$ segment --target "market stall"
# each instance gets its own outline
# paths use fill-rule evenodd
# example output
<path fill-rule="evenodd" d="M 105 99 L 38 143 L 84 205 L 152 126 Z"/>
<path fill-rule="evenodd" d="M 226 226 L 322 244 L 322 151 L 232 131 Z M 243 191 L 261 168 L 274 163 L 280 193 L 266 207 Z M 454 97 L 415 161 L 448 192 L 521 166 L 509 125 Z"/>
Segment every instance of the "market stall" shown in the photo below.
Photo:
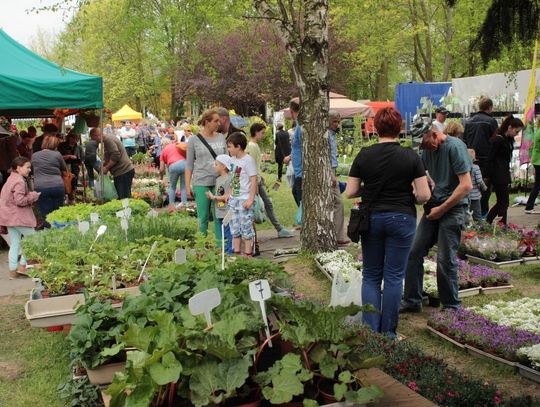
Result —
<path fill-rule="evenodd" d="M 137 121 L 141 119 L 142 119 L 142 114 L 139 112 L 137 112 L 130 107 L 126 104 L 121 109 L 116 112 L 112 114 L 112 119 L 115 124 L 119 122 L 126 121 Z"/>

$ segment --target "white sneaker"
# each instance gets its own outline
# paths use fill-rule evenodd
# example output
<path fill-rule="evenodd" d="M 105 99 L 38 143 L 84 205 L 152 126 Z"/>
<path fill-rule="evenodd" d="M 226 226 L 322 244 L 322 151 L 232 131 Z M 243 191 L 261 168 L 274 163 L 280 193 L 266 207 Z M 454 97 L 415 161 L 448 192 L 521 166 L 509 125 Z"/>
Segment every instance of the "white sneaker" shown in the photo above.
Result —
<path fill-rule="evenodd" d="M 533 209 L 529 210 L 525 209 L 525 213 L 528 214 L 540 214 L 540 211 L 536 211 Z"/>

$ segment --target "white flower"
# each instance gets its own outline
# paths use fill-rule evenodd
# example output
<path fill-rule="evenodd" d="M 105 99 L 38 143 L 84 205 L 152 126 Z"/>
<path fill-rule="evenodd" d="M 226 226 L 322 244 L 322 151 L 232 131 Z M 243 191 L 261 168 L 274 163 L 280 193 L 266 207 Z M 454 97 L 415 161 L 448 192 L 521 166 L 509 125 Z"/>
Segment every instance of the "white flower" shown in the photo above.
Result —
<path fill-rule="evenodd" d="M 423 266 L 424 272 L 427 273 L 436 273 L 437 269 L 437 264 L 435 261 L 428 259 L 424 259 Z"/>
<path fill-rule="evenodd" d="M 429 274 L 425 274 L 423 280 L 423 289 L 426 293 L 432 297 L 438 298 L 439 297 L 437 284 L 437 280 L 435 276 Z"/>
<path fill-rule="evenodd" d="M 337 271 L 341 272 L 345 280 L 349 281 L 354 272 L 358 272 L 362 267 L 362 263 L 354 259 L 354 257 L 348 252 L 344 250 L 338 250 L 331 252 L 317 254 L 315 258 L 328 273 L 333 276 Z"/>
<path fill-rule="evenodd" d="M 513 301 L 496 301 L 481 307 L 471 307 L 471 310 L 501 325 L 509 326 L 529 331 L 540 336 L 540 299 L 528 298 L 523 298 Z"/>
<path fill-rule="evenodd" d="M 540 370 L 540 344 L 537 344 L 529 347 L 525 347 L 518 349 L 517 354 L 519 356 L 523 356 L 527 357 L 529 361 L 530 361 L 533 368 L 537 370 Z"/>

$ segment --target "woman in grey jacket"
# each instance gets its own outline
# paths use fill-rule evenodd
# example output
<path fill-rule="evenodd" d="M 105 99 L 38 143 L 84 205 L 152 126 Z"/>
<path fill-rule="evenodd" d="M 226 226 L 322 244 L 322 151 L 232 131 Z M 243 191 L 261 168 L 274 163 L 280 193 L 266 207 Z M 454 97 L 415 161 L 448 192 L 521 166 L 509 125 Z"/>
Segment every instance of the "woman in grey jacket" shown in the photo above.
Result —
<path fill-rule="evenodd" d="M 227 149 L 225 136 L 217 131 L 219 124 L 219 116 L 216 110 L 210 109 L 203 112 L 198 124 L 201 128 L 199 134 L 189 138 L 188 143 L 185 176 L 186 191 L 189 199 L 194 197 L 197 207 L 197 216 L 199 223 L 199 231 L 206 235 L 207 233 L 210 211 L 211 200 L 207 199 L 206 192 L 209 191 L 215 195 L 215 183 L 217 176 L 214 165 L 216 155 L 227 154 Z M 214 232 L 217 240 L 221 240 L 221 231 L 217 222 L 214 222 Z M 213 213 L 214 218 L 217 216 Z"/>

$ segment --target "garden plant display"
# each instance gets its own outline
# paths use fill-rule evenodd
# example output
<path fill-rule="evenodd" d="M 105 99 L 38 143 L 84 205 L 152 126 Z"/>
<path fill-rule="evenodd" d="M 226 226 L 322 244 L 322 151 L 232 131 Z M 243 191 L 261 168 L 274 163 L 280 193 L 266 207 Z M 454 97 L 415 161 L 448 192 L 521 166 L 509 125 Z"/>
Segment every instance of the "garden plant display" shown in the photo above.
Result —
<path fill-rule="evenodd" d="M 517 328 L 531 332 L 540 336 L 540 299 L 528 298 L 522 298 L 514 301 L 495 301 L 480 307 L 471 307 L 471 310 L 497 324 Z"/>
<path fill-rule="evenodd" d="M 362 267 L 362 262 L 354 259 L 354 258 L 348 251 L 339 249 L 331 252 L 317 254 L 315 258 L 324 269 L 332 276 L 338 271 L 342 273 L 346 281 L 348 281 L 353 272 L 361 271 Z"/>
<path fill-rule="evenodd" d="M 529 400 L 525 397 L 511 397 L 498 390 L 494 385 L 465 376 L 459 371 L 448 367 L 447 363 L 436 357 L 426 354 L 416 345 L 408 341 L 397 341 L 375 334 L 365 327 L 358 327 L 359 335 L 366 338 L 365 350 L 378 354 L 383 354 L 385 361 L 381 369 L 411 389 L 437 404 L 446 407 L 480 406 L 492 407 L 501 406 L 529 406 L 538 405 L 539 400 Z"/>
<path fill-rule="evenodd" d="M 447 310 L 431 315 L 428 321 L 428 325 L 460 343 L 466 344 L 502 358 L 511 361 L 518 361 L 517 353 L 520 348 L 526 347 L 540 343 L 540 335 L 534 333 L 527 330 L 499 324 L 478 313 L 471 310 L 461 308 L 456 310 Z"/>
<path fill-rule="evenodd" d="M 236 405 L 263 398 L 274 403 L 286 403 L 297 397 L 311 405 L 316 405 L 317 388 L 321 375 L 337 381 L 329 386 L 336 399 L 362 403 L 375 400 L 382 394 L 379 388 L 359 381 L 353 374 L 356 370 L 381 364 L 381 356 L 360 352 L 364 342 L 344 321 L 347 316 L 355 314 L 363 308 L 355 306 L 330 308 L 306 301 L 299 301 L 287 296 L 274 295 L 269 301 L 269 309 L 275 314 L 273 328 L 274 345 L 271 349 L 261 335 L 263 326 L 258 307 L 249 297 L 247 287 L 248 279 L 267 278 L 274 285 L 283 285 L 284 271 L 278 266 L 252 260 L 237 260 L 228 264 L 224 272 L 220 271 L 219 253 L 208 249 L 207 242 L 191 253 L 188 263 L 181 265 L 169 264 L 141 286 L 141 296 L 126 298 L 120 312 L 112 313 L 108 305 L 94 301 L 77 310 L 78 317 L 69 336 L 73 361 L 89 367 L 123 354 L 126 360 L 125 372 L 116 374 L 106 392 L 112 396 L 110 407 L 128 405 L 166 405 L 188 399 L 196 406 L 222 403 L 233 398 Z M 217 286 L 221 293 L 221 304 L 212 311 L 213 326 L 208 330 L 203 318 L 192 316 L 187 307 L 188 299 L 200 291 Z M 101 336 L 90 345 L 81 338 Z M 280 344 L 291 343 L 288 351 Z"/>
<path fill-rule="evenodd" d="M 517 351 L 517 355 L 521 362 L 530 367 L 540 372 L 540 344 L 530 346 L 521 348 Z"/>
<path fill-rule="evenodd" d="M 62 224 L 86 220 L 89 220 L 91 213 L 98 213 L 100 220 L 105 220 L 116 217 L 116 212 L 117 212 L 123 209 L 123 200 L 114 200 L 101 205 L 95 205 L 84 203 L 66 206 L 61 207 L 47 215 L 47 221 L 52 224 L 55 222 Z M 132 217 L 139 215 L 146 215 L 151 207 L 145 201 L 136 199 L 129 199 L 129 206 L 132 211 Z"/>

